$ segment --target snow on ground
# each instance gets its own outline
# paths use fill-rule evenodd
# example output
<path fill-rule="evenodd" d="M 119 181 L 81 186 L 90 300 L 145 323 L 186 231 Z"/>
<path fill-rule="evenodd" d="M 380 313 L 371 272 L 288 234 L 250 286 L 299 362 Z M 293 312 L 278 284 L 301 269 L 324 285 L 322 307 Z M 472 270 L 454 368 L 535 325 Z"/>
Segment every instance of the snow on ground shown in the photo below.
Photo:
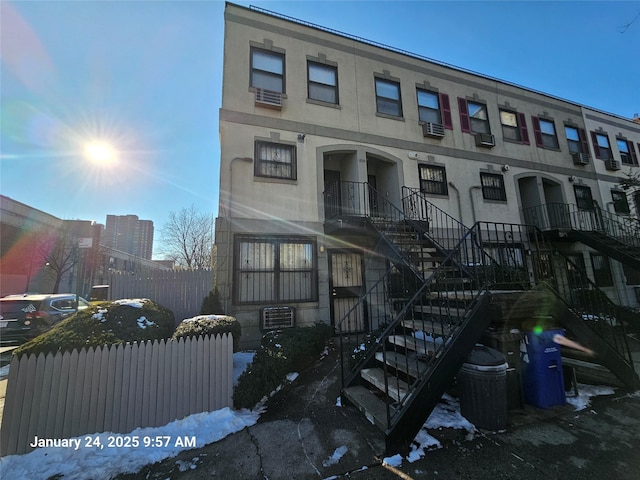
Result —
<path fill-rule="evenodd" d="M 195 438 L 197 448 L 220 440 L 231 434 L 255 424 L 263 410 L 259 409 L 253 411 L 225 408 L 214 412 L 195 414 L 156 428 L 139 428 L 127 434 L 102 433 L 79 437 L 80 445 L 77 450 L 73 447 L 42 447 L 23 455 L 13 455 L 0 459 L 0 476 L 5 477 L 1 472 L 11 472 L 11 478 L 47 479 L 61 474 L 66 478 L 81 479 L 110 478 L 121 473 L 131 473 L 139 471 L 143 466 L 176 456 L 180 451 L 195 448 L 191 445 L 182 445 Z M 412 449 L 406 460 L 411 463 L 424 456 L 426 451 L 441 448 L 440 442 L 428 433 L 427 429 L 451 428 L 465 430 L 469 440 L 477 433 L 475 426 L 461 415 L 458 400 L 445 394 L 415 438 Z M 566 401 L 578 410 L 586 409 L 592 396 L 614 394 L 613 388 L 578 384 L 579 395 L 574 397 L 568 392 Z M 235 386 L 240 375 L 253 360 L 255 352 L 239 352 L 234 354 L 233 378 Z M 322 463 L 325 467 L 338 463 L 348 450 L 345 446 L 340 446 Z M 109 438 L 132 441 L 136 437 L 139 447 L 108 446 Z M 199 458 L 195 457 L 189 461 L 177 461 L 178 468 L 182 471 L 197 468 Z M 384 459 L 383 463 L 392 466 L 400 466 L 405 458 L 396 455 Z M 296 372 L 288 375 L 288 381 L 294 381 L 297 377 Z M 0 369 L 0 375 L 7 375 L 9 366 Z M 341 406 L 341 400 L 338 396 L 335 406 Z"/>
<path fill-rule="evenodd" d="M 114 434 L 109 432 L 76 437 L 72 443 L 79 439 L 80 447 L 42 447 L 23 455 L 12 455 L 0 459 L 0 477 L 9 478 L 7 472 L 11 473 L 11 478 L 29 479 L 33 480 L 54 478 L 61 473 L 66 478 L 81 479 L 107 479 L 122 473 L 133 473 L 139 471 L 143 466 L 176 456 L 180 451 L 195 448 L 191 445 L 184 445 L 195 439 L 197 448 L 215 442 L 256 423 L 263 410 L 258 409 L 253 411 L 225 408 L 217 411 L 195 414 L 160 427 L 139 428 L 127 434 Z M 237 379 L 252 360 L 255 352 L 241 352 L 234 354 L 234 385 L 237 384 Z M 181 470 L 194 469 L 198 461 L 197 457 L 190 462 L 183 462 L 178 465 Z M 133 446 L 134 442 L 138 443 L 137 447 Z M 130 446 L 123 446 L 128 442 Z M 110 440 L 113 446 L 109 446 Z"/>

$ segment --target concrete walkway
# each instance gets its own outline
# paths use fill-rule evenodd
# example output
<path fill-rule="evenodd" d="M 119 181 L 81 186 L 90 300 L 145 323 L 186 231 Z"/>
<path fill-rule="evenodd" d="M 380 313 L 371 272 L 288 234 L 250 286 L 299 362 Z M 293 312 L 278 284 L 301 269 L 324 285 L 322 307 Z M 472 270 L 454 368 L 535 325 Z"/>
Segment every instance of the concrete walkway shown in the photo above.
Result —
<path fill-rule="evenodd" d="M 442 443 L 442 448 L 428 452 L 414 464 L 405 460 L 397 467 L 383 465 L 384 445 L 383 434 L 352 407 L 335 405 L 340 389 L 338 357 L 332 353 L 270 399 L 267 410 L 257 424 L 206 447 L 181 453 L 176 457 L 144 468 L 135 475 L 121 475 L 118 480 L 163 479 L 207 479 L 211 478 L 247 480 L 322 479 L 463 479 L 486 480 L 507 479 L 530 480 L 615 478 L 619 480 L 637 480 L 640 476 L 640 393 L 630 394 L 620 391 L 614 396 L 593 398 L 590 408 L 576 412 L 568 405 L 543 410 L 532 407 L 509 411 L 507 431 L 499 433 L 481 432 L 469 440 L 461 430 L 444 429 L 428 432 Z M 347 452 L 335 463 L 330 460 L 338 448 Z"/>

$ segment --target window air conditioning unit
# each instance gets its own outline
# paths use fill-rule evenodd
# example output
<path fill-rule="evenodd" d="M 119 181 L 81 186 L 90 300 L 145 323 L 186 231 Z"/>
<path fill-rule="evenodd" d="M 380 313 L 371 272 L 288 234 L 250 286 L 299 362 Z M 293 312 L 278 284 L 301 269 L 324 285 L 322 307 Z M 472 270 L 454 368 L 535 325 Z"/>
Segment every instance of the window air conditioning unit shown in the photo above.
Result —
<path fill-rule="evenodd" d="M 445 136 L 445 130 L 443 125 L 437 123 L 427 122 L 422 125 L 423 127 L 423 133 L 424 137 L 434 137 L 441 138 Z"/>
<path fill-rule="evenodd" d="M 282 107 L 282 93 L 268 90 L 261 88 L 255 88 L 255 102 L 256 106 L 260 106 L 280 110 Z"/>
<path fill-rule="evenodd" d="M 575 165 L 585 165 L 589 164 L 590 159 L 590 155 L 587 153 L 579 153 L 577 152 L 572 154 L 573 161 Z"/>
<path fill-rule="evenodd" d="M 606 169 L 615 171 L 620 170 L 620 163 L 618 160 L 612 159 L 607 159 L 605 163 Z"/>
<path fill-rule="evenodd" d="M 477 133 L 475 136 L 476 146 L 486 147 L 491 148 L 495 146 L 495 139 L 494 135 L 485 133 Z"/>
<path fill-rule="evenodd" d="M 283 306 L 285 307 L 264 307 L 261 311 L 261 328 L 264 330 L 270 330 L 293 327 L 295 324 L 295 307 Z"/>

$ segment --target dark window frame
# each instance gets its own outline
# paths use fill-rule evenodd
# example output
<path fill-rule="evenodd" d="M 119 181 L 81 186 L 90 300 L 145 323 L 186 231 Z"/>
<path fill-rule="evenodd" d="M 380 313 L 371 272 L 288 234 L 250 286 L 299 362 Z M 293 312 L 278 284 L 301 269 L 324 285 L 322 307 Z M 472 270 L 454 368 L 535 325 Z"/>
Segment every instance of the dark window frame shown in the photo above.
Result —
<path fill-rule="evenodd" d="M 399 81 L 391 80 L 386 78 L 374 77 L 374 82 L 376 101 L 376 110 L 377 114 L 393 117 L 403 118 L 403 114 L 402 103 L 401 86 Z M 397 90 L 397 98 L 398 99 L 386 96 L 381 96 L 379 92 L 378 85 L 382 86 L 384 84 L 393 87 Z M 385 111 L 385 105 L 388 107 L 394 105 L 396 106 L 395 113 L 390 113 L 389 111 Z"/>
<path fill-rule="evenodd" d="M 572 125 L 564 124 L 565 131 L 565 136 L 567 140 L 567 144 L 568 148 L 570 154 L 579 153 L 588 154 L 589 152 L 585 129 Z M 574 130 L 576 133 L 577 139 L 569 138 L 568 130 Z"/>
<path fill-rule="evenodd" d="M 486 172 L 480 172 L 480 180 L 483 198 L 484 200 L 501 201 L 507 201 L 506 190 L 505 188 L 504 175 Z M 489 180 L 493 183 L 497 181 L 497 184 L 488 184 Z"/>
<path fill-rule="evenodd" d="M 630 166 L 638 166 L 638 161 L 633 142 L 629 141 L 624 138 L 616 137 L 616 142 L 620 155 L 622 164 Z M 624 145 L 625 150 L 621 149 L 621 145 Z"/>
<path fill-rule="evenodd" d="M 630 214 L 630 208 L 626 194 L 624 191 L 613 189 L 611 191 L 612 201 L 614 208 L 615 213 L 627 215 Z"/>
<path fill-rule="evenodd" d="M 425 164 L 418 164 L 419 173 L 418 177 L 420 185 L 420 191 L 427 194 L 447 196 L 448 194 L 448 186 L 447 182 L 446 169 L 444 166 Z M 441 174 L 442 178 L 441 180 L 436 180 L 427 178 L 423 178 L 423 171 L 428 177 L 431 172 Z"/>
<path fill-rule="evenodd" d="M 576 201 L 576 205 L 579 210 L 591 211 L 595 210 L 595 203 L 593 199 L 591 188 L 587 186 L 583 185 L 574 185 L 574 194 Z M 583 192 L 586 196 L 581 196 Z"/>
<path fill-rule="evenodd" d="M 234 239 L 233 292 L 233 300 L 235 305 L 277 305 L 314 302 L 318 302 L 318 271 L 317 242 L 316 238 L 302 236 L 242 235 L 236 235 Z M 283 264 L 282 247 L 287 245 L 304 246 L 312 257 L 308 268 L 287 268 Z M 292 288 L 302 290 L 303 283 L 296 280 L 296 275 L 309 276 L 307 284 L 308 295 L 297 297 L 291 295 Z M 244 267 L 240 265 L 243 249 L 247 254 L 247 258 L 251 252 L 257 265 Z M 284 293 L 283 283 L 289 276 L 289 291 Z M 260 251 L 257 245 L 268 246 Z M 272 290 L 270 294 L 267 289 L 270 282 Z M 272 253 L 265 256 L 269 246 Z M 249 287 L 246 293 L 242 291 L 244 286 Z M 239 276 L 246 275 L 246 283 Z M 248 278 L 255 275 L 253 282 Z M 264 281 L 270 275 L 270 281 Z"/>
<path fill-rule="evenodd" d="M 254 161 L 254 174 L 256 177 L 281 179 L 290 180 L 297 180 L 297 146 L 293 144 L 280 143 L 266 140 L 256 140 L 254 147 L 255 152 Z M 289 150 L 291 157 L 291 162 L 283 162 L 261 157 L 262 147 L 270 147 L 273 149 L 278 149 Z M 281 174 L 281 175 L 265 173 L 266 165 L 270 165 L 274 169 L 285 169 L 288 165 L 292 171 L 289 175 Z"/>
<path fill-rule="evenodd" d="M 467 108 L 466 113 L 469 123 L 470 132 L 474 133 L 478 133 L 491 134 L 491 129 L 490 125 L 487 105 L 484 103 L 473 101 L 466 100 L 466 106 Z M 476 112 L 484 112 L 485 118 L 479 118 L 476 116 L 472 115 L 471 110 L 472 105 L 479 108 Z M 478 128 L 479 125 L 482 125 L 486 128 Z"/>
<path fill-rule="evenodd" d="M 335 66 L 322 63 L 316 61 L 308 60 L 307 63 L 307 91 L 308 99 L 333 105 L 339 105 L 338 73 L 338 68 Z M 328 84 L 323 82 L 315 81 L 311 79 L 311 67 L 315 67 L 329 71 L 331 70 L 334 76 L 335 85 Z M 326 89 L 328 91 L 333 91 L 334 101 L 330 101 L 322 98 L 317 98 L 312 95 L 312 86 L 316 86 L 322 89 Z"/>
<path fill-rule="evenodd" d="M 608 160 L 613 159 L 613 153 L 610 140 L 607 133 L 602 131 L 591 131 L 591 137 L 595 155 L 597 159 Z M 599 139 L 603 139 L 606 141 L 607 147 L 600 145 Z"/>
<path fill-rule="evenodd" d="M 530 144 L 529 136 L 526 124 L 525 114 L 506 108 L 499 108 L 499 117 L 503 135 L 503 139 L 510 142 L 528 145 Z M 509 114 L 514 116 L 516 125 L 515 126 L 506 124 L 503 120 L 503 114 Z"/>
<path fill-rule="evenodd" d="M 261 88 L 283 94 L 286 94 L 286 87 L 285 54 L 278 52 L 262 48 L 252 46 L 250 49 L 250 87 L 255 88 Z M 281 65 L 282 69 L 281 73 L 275 73 L 268 70 L 260 69 L 254 66 L 254 53 L 258 53 L 273 57 L 278 57 L 281 61 Z M 256 84 L 254 76 L 254 73 L 258 73 L 266 77 L 273 78 L 271 79 L 279 78 L 281 82 L 281 86 L 280 90 L 264 87 Z"/>
<path fill-rule="evenodd" d="M 549 118 L 536 116 L 532 116 L 532 121 L 536 146 L 540 148 L 554 150 L 560 150 L 557 132 L 554 120 Z M 543 128 L 543 125 L 547 125 L 551 127 L 554 133 L 550 133 Z"/>
<path fill-rule="evenodd" d="M 593 253 L 590 253 L 590 259 L 593 273 L 594 283 L 599 287 L 610 287 L 614 286 L 609 257 L 605 255 Z"/>

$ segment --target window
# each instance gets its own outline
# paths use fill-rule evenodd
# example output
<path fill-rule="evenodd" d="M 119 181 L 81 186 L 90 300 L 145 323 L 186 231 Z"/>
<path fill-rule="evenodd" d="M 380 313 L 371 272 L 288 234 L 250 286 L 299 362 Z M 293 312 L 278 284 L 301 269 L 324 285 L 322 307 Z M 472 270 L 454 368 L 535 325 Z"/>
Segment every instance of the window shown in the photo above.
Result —
<path fill-rule="evenodd" d="M 613 158 L 610 144 L 608 138 L 607 134 L 601 133 L 591 132 L 592 141 L 596 158 L 604 160 L 608 160 Z"/>
<path fill-rule="evenodd" d="M 337 68 L 330 66 L 308 61 L 308 98 L 315 100 L 334 104 L 338 104 L 338 95 Z"/>
<path fill-rule="evenodd" d="M 481 182 L 483 198 L 487 200 L 507 201 L 503 176 L 499 174 L 480 173 Z"/>
<path fill-rule="evenodd" d="M 614 209 L 615 212 L 621 214 L 630 214 L 630 208 L 627 199 L 626 194 L 622 191 L 616 190 L 612 190 L 611 193 Z"/>
<path fill-rule="evenodd" d="M 568 284 L 569 288 L 580 288 L 584 286 L 585 266 L 584 258 L 582 254 L 571 254 L 566 256 L 567 276 Z"/>
<path fill-rule="evenodd" d="M 289 145 L 260 141 L 256 141 L 255 146 L 255 176 L 290 179 L 294 181 L 297 177 L 296 164 L 296 150 L 294 145 Z"/>
<path fill-rule="evenodd" d="M 284 93 L 284 55 L 275 52 L 267 51 L 255 48 L 251 49 L 251 87 L 260 88 L 271 91 L 280 93 Z"/>
<path fill-rule="evenodd" d="M 402 110 L 400 92 L 400 87 L 399 83 L 387 80 L 376 78 L 375 80 L 377 112 L 380 113 L 400 117 L 402 117 Z"/>
<path fill-rule="evenodd" d="M 417 89 L 417 97 L 419 116 L 419 120 L 423 122 L 427 122 L 439 124 L 443 124 L 440 108 L 438 93 Z"/>
<path fill-rule="evenodd" d="M 574 192 L 578 209 L 583 210 L 594 210 L 595 206 L 593 200 L 591 190 L 589 187 L 578 185 L 574 185 Z"/>
<path fill-rule="evenodd" d="M 525 144 L 529 144 L 529 138 L 524 114 L 500 109 L 500 118 L 502 127 L 503 137 L 508 140 Z"/>
<path fill-rule="evenodd" d="M 617 145 L 621 156 L 621 160 L 622 164 L 638 166 L 638 162 L 635 150 L 632 142 L 630 142 L 624 139 L 618 138 L 617 141 Z"/>
<path fill-rule="evenodd" d="M 448 191 L 445 167 L 429 165 L 419 165 L 420 191 L 425 193 L 443 195 L 447 195 Z"/>
<path fill-rule="evenodd" d="M 317 270 L 315 254 L 317 242 L 303 237 L 286 238 L 282 237 L 242 237 L 236 237 L 234 274 L 235 300 L 237 304 L 267 303 L 272 304 L 295 302 L 317 301 Z"/>
<path fill-rule="evenodd" d="M 609 258 L 605 256 L 599 254 L 595 254 L 591 253 L 591 260 L 594 278 L 594 281 L 598 287 L 609 287 L 613 286 L 613 280 L 610 267 Z"/>
<path fill-rule="evenodd" d="M 458 98 L 459 103 L 462 129 L 465 132 L 482 133 L 491 134 L 486 105 L 468 101 L 462 98 Z"/>
<path fill-rule="evenodd" d="M 565 133 L 567 140 L 569 152 L 572 154 L 577 153 L 588 153 L 588 147 L 586 143 L 586 135 L 584 129 L 580 129 L 575 127 L 565 126 Z"/>
<path fill-rule="evenodd" d="M 543 148 L 558 149 L 559 145 L 555 128 L 554 121 L 543 119 L 532 115 L 532 120 L 535 138 L 537 146 Z"/>

